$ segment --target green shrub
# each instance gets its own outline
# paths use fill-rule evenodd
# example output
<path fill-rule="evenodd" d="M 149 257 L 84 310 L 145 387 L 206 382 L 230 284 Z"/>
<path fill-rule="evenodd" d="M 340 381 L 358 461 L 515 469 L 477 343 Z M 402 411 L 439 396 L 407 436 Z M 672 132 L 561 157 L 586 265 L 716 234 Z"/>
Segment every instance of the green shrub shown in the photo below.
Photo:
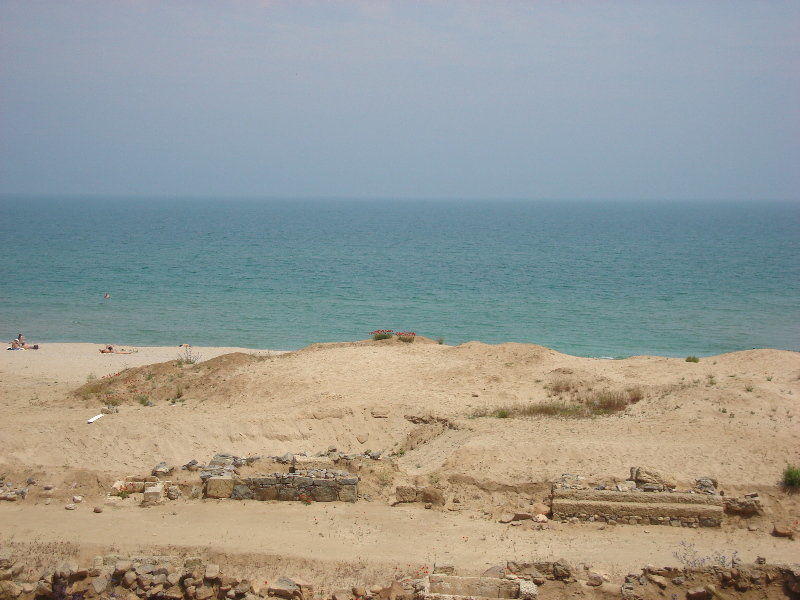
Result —
<path fill-rule="evenodd" d="M 696 356 L 688 356 L 687 358 L 686 356 L 685 362 L 698 363 L 699 363 L 700 359 Z"/>
<path fill-rule="evenodd" d="M 376 341 L 387 339 L 389 339 L 393 337 L 393 335 L 388 333 L 375 333 L 377 334 L 373 334 L 372 339 Z"/>
<path fill-rule="evenodd" d="M 792 465 L 787 465 L 783 473 L 783 484 L 785 487 L 795 489 L 800 488 L 800 467 Z"/>

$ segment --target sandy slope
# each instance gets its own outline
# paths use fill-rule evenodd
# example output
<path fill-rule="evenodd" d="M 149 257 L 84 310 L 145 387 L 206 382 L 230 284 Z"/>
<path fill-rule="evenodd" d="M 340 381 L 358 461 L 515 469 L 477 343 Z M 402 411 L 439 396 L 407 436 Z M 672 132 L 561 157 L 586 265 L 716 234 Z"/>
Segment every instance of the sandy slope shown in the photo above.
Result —
<path fill-rule="evenodd" d="M 178 358 L 178 348 L 141 348 L 133 355 L 100 355 L 94 344 L 51 344 L 38 351 L 0 353 L 0 470 L 15 479 L 31 476 L 57 484 L 62 494 L 47 508 L 33 495 L 24 505 L 0 506 L 0 524 L 20 539 L 36 533 L 86 544 L 113 544 L 114 540 L 95 526 L 111 517 L 127 544 L 197 546 L 218 542 L 225 552 L 282 552 L 305 559 L 427 562 L 435 548 L 453 549 L 452 561 L 467 570 L 523 551 L 580 557 L 620 571 L 650 560 L 668 560 L 680 540 L 692 539 L 705 551 L 760 552 L 772 559 L 798 560 L 796 545 L 765 536 L 772 518 L 799 519 L 798 498 L 788 496 L 775 485 L 786 463 L 800 464 L 799 426 L 800 354 L 774 350 L 754 350 L 704 358 L 698 363 L 648 356 L 616 361 L 572 357 L 535 345 L 469 343 L 458 347 L 389 341 L 317 345 L 285 354 L 223 348 L 194 348 L 206 361 L 198 364 L 157 363 Z M 269 505 L 182 504 L 173 510 L 122 508 L 97 516 L 82 510 L 64 516 L 60 497 L 81 491 L 96 503 L 115 476 L 148 471 L 160 459 L 179 465 L 193 458 L 203 461 L 219 451 L 247 454 L 315 453 L 332 445 L 343 451 L 374 449 L 398 452 L 393 462 L 381 461 L 363 472 L 363 486 L 374 501 L 353 507 L 300 507 Z M 543 532 L 517 530 L 496 524 L 497 511 L 527 507 L 541 498 L 549 480 L 569 471 L 599 482 L 624 478 L 632 465 L 648 465 L 670 472 L 686 485 L 698 476 L 714 476 L 728 492 L 760 490 L 770 514 L 755 522 L 759 530 L 690 531 L 656 527 L 649 535 L 629 525 L 607 533 L 592 526 L 568 526 Z M 577 420 L 548 417 L 500 418 L 473 415 L 503 407 L 590 398 L 599 391 L 641 390 L 642 399 L 619 414 Z M 395 485 L 409 482 L 437 486 L 461 504 L 434 511 L 387 506 Z M 120 403 L 120 411 L 89 426 L 85 421 L 110 399 Z M 238 530 L 253 517 L 271 533 L 263 539 Z M 316 533 L 307 517 L 321 510 L 329 522 Z M 461 534 L 474 543 L 458 544 Z"/>

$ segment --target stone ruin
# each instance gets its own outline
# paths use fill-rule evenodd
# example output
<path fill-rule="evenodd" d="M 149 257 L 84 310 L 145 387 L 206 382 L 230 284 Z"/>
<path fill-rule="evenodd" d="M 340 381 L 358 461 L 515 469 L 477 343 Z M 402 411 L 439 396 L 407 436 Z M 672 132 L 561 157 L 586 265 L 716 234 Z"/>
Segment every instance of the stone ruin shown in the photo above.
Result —
<path fill-rule="evenodd" d="M 717 481 L 709 477 L 697 478 L 693 489 L 679 490 L 674 479 L 659 471 L 642 467 L 631 467 L 629 480 L 612 485 L 600 485 L 591 487 L 583 483 L 583 478 L 572 474 L 564 474 L 561 479 L 553 484 L 551 506 L 552 518 L 560 520 L 617 523 L 637 525 L 664 525 L 676 527 L 719 527 L 727 514 L 747 517 L 763 513 L 763 508 L 757 493 L 749 494 L 741 498 L 724 496 L 717 488 Z"/>
<path fill-rule="evenodd" d="M 328 469 L 309 469 L 286 473 L 275 473 L 240 479 L 229 476 L 212 476 L 205 481 L 205 498 L 223 498 L 265 500 L 304 501 L 329 502 L 335 501 L 356 502 L 358 495 L 358 476 L 348 472 Z"/>
<path fill-rule="evenodd" d="M 753 593 L 746 597 L 795 598 L 800 595 L 800 570 L 797 566 L 769 565 L 759 557 L 754 564 L 744 564 L 734 559 L 727 565 L 691 567 L 647 567 L 616 581 L 586 565 L 576 567 L 565 560 L 534 562 L 511 561 L 491 568 L 479 576 L 456 575 L 453 566 L 435 565 L 427 576 L 427 566 L 414 576 L 397 579 L 388 585 L 355 586 L 323 593 L 305 579 L 284 577 L 271 581 L 258 577 L 252 580 L 224 572 L 220 565 L 196 557 L 156 556 L 125 557 L 117 555 L 96 556 L 91 566 L 81 566 L 72 559 L 43 569 L 31 569 L 8 553 L 0 553 L 0 600 L 62 600 L 66 598 L 89 600 L 110 598 L 181 600 L 263 600 L 269 598 L 296 600 L 531 600 L 540 596 L 551 598 L 569 597 L 638 599 L 667 597 L 706 600 L 734 597 L 730 593 Z"/>
<path fill-rule="evenodd" d="M 202 487 L 195 487 L 192 496 L 214 499 L 299 501 L 318 502 L 357 502 L 359 476 L 347 471 L 322 467 L 318 459 L 289 454 L 271 458 L 276 463 L 288 465 L 288 472 L 276 472 L 248 477 L 241 476 L 238 468 L 255 463 L 260 457 L 241 458 L 230 454 L 216 454 L 207 465 L 201 465 L 195 459 L 180 468 L 185 471 L 198 472 Z M 182 496 L 181 486 L 168 479 L 175 469 L 162 462 L 155 466 L 150 476 L 130 476 L 113 484 L 114 495 L 143 493 L 143 505 L 159 504 L 166 498 L 174 500 Z M 309 468 L 298 468 L 297 464 L 304 464 Z"/>

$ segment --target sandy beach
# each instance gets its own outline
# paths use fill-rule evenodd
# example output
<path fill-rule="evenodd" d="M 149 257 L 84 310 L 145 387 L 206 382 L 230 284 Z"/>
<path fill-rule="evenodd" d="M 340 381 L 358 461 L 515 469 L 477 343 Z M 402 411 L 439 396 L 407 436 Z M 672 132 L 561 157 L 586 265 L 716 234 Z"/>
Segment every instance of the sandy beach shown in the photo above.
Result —
<path fill-rule="evenodd" d="M 362 564 L 363 575 L 444 559 L 471 574 L 505 558 L 565 556 L 574 561 L 586 561 L 616 577 L 645 562 L 674 563 L 676 551 L 684 541 L 706 554 L 736 550 L 748 560 L 763 555 L 773 562 L 800 561 L 798 544 L 769 535 L 773 521 L 792 522 L 800 518 L 800 502 L 777 485 L 785 464 L 800 462 L 797 434 L 800 354 L 785 351 L 755 350 L 701 358 L 699 363 L 649 356 L 612 360 L 578 358 L 533 345 L 468 343 L 454 348 L 421 338 L 412 345 L 391 340 L 320 344 L 290 353 L 234 348 L 191 348 L 199 363 L 176 362 L 183 350 L 176 347 L 139 347 L 134 354 L 100 354 L 97 344 L 43 344 L 39 351 L 0 352 L 0 400 L 4 417 L 0 431 L 0 467 L 7 481 L 35 481 L 25 502 L 0 503 L 0 523 L 6 539 L 17 543 L 70 541 L 71 552 L 87 554 L 112 547 L 140 551 L 165 547 L 201 552 L 204 545 L 234 564 L 257 554 L 259 565 L 313 564 L 311 571 L 333 585 L 354 574 L 341 566 Z M 161 460 L 176 466 L 224 451 L 238 456 L 313 455 L 334 447 L 343 454 L 382 450 L 382 459 L 358 467 L 363 498 L 355 504 L 258 503 L 184 499 L 143 512 L 138 499 L 107 499 L 113 480 L 148 471 Z M 659 469 L 687 488 L 699 477 L 713 477 L 727 495 L 759 493 L 766 513 L 747 519 L 733 519 L 721 528 L 695 530 L 621 525 L 609 529 L 599 524 L 550 523 L 545 530 L 503 525 L 496 520 L 507 511 L 526 511 L 546 500 L 550 483 L 568 472 L 595 482 L 625 481 L 632 465 Z M 517 408 L 551 402 L 585 401 L 599 391 L 634 390 L 641 398 L 617 412 L 581 418 L 514 414 Z M 429 485 L 440 490 L 447 503 L 428 511 L 420 505 L 393 506 L 397 485 Z M 90 425 L 86 422 L 110 401 L 118 408 Z M 86 502 L 68 514 L 62 507 L 76 493 Z M 107 507 L 100 516 L 90 511 L 94 504 Z M 253 519 L 261 524 L 258 532 L 247 532 Z M 189 482 L 194 475 L 184 471 L 176 477 Z M 506 418 L 496 416 L 498 409 L 512 411 Z M 42 492 L 45 482 L 56 489 Z"/>

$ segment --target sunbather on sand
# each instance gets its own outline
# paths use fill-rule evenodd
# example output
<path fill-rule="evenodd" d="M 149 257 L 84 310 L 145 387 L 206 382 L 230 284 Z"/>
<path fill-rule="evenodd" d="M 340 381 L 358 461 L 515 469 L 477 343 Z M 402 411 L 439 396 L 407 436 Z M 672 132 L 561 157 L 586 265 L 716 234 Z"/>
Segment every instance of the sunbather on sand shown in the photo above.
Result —
<path fill-rule="evenodd" d="M 106 347 L 99 350 L 100 353 L 109 354 L 107 353 L 124 354 L 132 354 L 132 351 L 120 350 L 115 349 L 112 345 L 107 345 Z"/>

